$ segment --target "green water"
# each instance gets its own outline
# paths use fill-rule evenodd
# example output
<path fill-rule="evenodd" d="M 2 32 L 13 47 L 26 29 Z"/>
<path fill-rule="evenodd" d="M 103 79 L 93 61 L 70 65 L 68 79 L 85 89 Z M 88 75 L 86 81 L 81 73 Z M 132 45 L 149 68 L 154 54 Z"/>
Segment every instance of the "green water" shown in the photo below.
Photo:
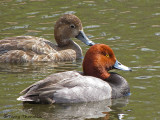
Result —
<path fill-rule="evenodd" d="M 40 120 L 45 119 L 53 120 L 72 119 L 79 120 L 83 119 L 106 120 L 156 120 L 160 119 L 160 72 L 160 0 L 103 0 L 99 1 L 93 0 L 92 1 L 86 0 L 69 0 L 71 1 L 63 0 L 0 0 L 0 39 L 7 37 L 22 35 L 30 35 L 39 37 L 43 37 L 54 42 L 53 30 L 55 21 L 64 13 L 72 13 L 78 16 L 81 20 L 83 24 L 85 33 L 96 43 L 102 43 L 107 44 L 112 47 L 118 60 L 125 65 L 130 66 L 134 71 L 129 72 L 113 70 L 126 78 L 130 85 L 132 95 L 128 98 L 122 98 L 117 100 L 96 102 L 95 103 L 52 105 L 29 105 L 25 106 L 20 102 L 15 99 L 19 96 L 19 92 L 31 84 L 53 73 L 61 72 L 62 71 L 75 70 L 82 71 L 81 62 L 83 61 L 55 63 L 36 63 L 28 64 L 30 63 L 16 65 L 12 64 L 0 64 L 0 119 L 35 119 Z M 75 41 L 82 47 L 84 55 L 89 47 L 88 47 L 77 40 Z"/>

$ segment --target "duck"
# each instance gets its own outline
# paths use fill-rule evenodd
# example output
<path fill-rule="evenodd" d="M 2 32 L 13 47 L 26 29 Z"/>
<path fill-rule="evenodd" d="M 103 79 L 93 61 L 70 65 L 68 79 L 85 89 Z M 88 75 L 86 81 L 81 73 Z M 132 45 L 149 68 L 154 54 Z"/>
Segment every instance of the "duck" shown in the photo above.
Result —
<path fill-rule="evenodd" d="M 91 46 L 95 44 L 94 42 L 88 39 L 83 30 L 83 27 L 80 19 L 76 16 L 72 14 L 65 14 L 59 18 L 56 22 L 54 28 L 54 34 L 55 40 L 57 44 L 54 44 L 48 40 L 42 38 L 31 36 L 21 36 L 11 37 L 0 40 L 0 62 L 15 63 L 31 62 L 46 61 L 51 61 L 55 62 L 64 61 L 72 61 L 83 58 L 82 57 L 82 50 L 80 46 L 75 42 L 70 39 L 72 38 L 76 38 L 80 40 L 84 43 L 89 46 Z"/>
<path fill-rule="evenodd" d="M 88 51 L 87 51 L 83 61 L 83 72 L 79 72 L 74 70 L 72 71 L 68 71 L 57 73 L 52 74 L 47 77 L 46 78 L 35 83 L 31 85 L 19 93 L 22 94 L 17 100 L 26 103 L 50 104 L 59 103 L 81 103 L 86 102 L 99 101 L 107 99 L 114 99 L 130 95 L 130 89 L 128 83 L 125 78 L 124 78 L 120 75 L 114 72 L 108 72 L 109 70 L 116 69 L 127 71 L 131 71 L 131 68 L 128 67 L 120 63 L 116 58 L 114 54 L 112 49 L 107 45 L 103 44 L 96 44 L 92 46 L 91 46 Z"/>

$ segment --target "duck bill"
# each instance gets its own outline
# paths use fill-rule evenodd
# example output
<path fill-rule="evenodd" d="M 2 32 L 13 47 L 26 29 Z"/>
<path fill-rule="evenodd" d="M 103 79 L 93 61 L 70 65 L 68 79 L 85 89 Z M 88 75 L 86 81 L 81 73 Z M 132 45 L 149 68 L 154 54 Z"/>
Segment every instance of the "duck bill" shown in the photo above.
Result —
<path fill-rule="evenodd" d="M 83 30 L 82 29 L 76 37 L 76 38 L 80 40 L 84 43 L 89 46 L 91 46 L 95 44 L 93 41 L 89 40 L 87 36 L 85 34 Z"/>
<path fill-rule="evenodd" d="M 113 67 L 116 69 L 122 70 L 125 71 L 132 71 L 131 68 L 128 67 L 122 64 L 117 60 L 116 61 Z"/>

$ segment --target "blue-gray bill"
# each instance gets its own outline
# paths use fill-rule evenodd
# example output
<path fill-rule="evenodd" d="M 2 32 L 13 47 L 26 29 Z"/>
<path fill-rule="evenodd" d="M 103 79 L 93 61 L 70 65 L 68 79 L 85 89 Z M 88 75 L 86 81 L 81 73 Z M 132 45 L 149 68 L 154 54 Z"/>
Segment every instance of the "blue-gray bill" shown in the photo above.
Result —
<path fill-rule="evenodd" d="M 76 37 L 76 38 L 80 40 L 84 43 L 89 46 L 93 46 L 95 43 L 93 41 L 89 40 L 87 36 L 85 34 L 83 30 L 82 29 Z"/>
<path fill-rule="evenodd" d="M 114 65 L 114 68 L 117 69 L 125 71 L 132 71 L 131 68 L 128 67 L 122 64 L 117 60 L 116 61 Z"/>

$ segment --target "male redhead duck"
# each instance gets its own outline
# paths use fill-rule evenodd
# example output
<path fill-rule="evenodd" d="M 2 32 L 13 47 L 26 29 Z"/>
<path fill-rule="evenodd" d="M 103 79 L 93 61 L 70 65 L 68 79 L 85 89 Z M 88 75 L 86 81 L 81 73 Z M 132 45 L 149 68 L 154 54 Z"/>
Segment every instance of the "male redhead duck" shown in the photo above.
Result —
<path fill-rule="evenodd" d="M 87 51 L 87 52 L 84 58 L 83 65 L 83 73 L 80 73 L 76 71 L 70 71 L 52 74 L 43 80 L 38 81 L 22 91 L 21 94 L 25 94 L 16 99 L 23 102 L 48 104 L 57 103 L 74 103 L 83 102 L 98 101 L 106 99 L 115 98 L 126 96 L 130 94 L 130 89 L 127 82 L 123 77 L 118 74 L 113 72 L 109 73 L 108 71 L 114 68 L 127 71 L 131 71 L 131 69 L 126 66 L 122 65 L 116 58 L 111 48 L 108 46 L 104 44 L 97 44 L 93 46 Z"/>
<path fill-rule="evenodd" d="M 54 36 L 57 43 L 57 45 L 56 45 L 49 41 L 43 38 L 41 38 L 30 36 L 22 36 L 12 37 L 1 40 L 0 41 L 0 62 L 8 62 L 12 63 L 14 62 L 18 63 L 25 62 L 46 61 L 65 61 L 74 60 L 78 59 L 82 57 L 82 51 L 79 45 L 70 39 L 72 38 L 76 38 L 80 40 L 85 43 L 85 44 L 90 46 L 94 45 L 94 42 L 90 41 L 87 37 L 83 31 L 83 29 L 82 24 L 80 20 L 77 16 L 70 14 L 64 14 L 56 23 L 54 29 Z"/>

